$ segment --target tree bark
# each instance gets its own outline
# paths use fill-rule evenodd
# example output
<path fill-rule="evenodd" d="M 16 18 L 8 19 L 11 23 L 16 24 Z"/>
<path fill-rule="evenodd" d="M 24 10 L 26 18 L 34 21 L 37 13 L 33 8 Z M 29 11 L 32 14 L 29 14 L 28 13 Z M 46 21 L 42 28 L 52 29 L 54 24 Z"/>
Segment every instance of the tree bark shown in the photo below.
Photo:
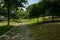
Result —
<path fill-rule="evenodd" d="M 38 17 L 37 15 L 37 24 L 39 22 Z"/>
<path fill-rule="evenodd" d="M 45 20 L 43 16 L 42 19 L 43 17 L 43 22 L 45 22 Z"/>
<path fill-rule="evenodd" d="M 52 22 L 54 22 L 54 14 L 52 14 Z"/>
<path fill-rule="evenodd" d="M 10 12 L 9 3 L 8 1 L 7 10 L 7 14 L 8 12 L 7 17 L 8 17 L 7 20 L 7 25 L 10 25 Z"/>
<path fill-rule="evenodd" d="M 44 23 L 45 22 L 45 18 L 43 17 L 45 17 L 43 13 L 42 18 Z"/>

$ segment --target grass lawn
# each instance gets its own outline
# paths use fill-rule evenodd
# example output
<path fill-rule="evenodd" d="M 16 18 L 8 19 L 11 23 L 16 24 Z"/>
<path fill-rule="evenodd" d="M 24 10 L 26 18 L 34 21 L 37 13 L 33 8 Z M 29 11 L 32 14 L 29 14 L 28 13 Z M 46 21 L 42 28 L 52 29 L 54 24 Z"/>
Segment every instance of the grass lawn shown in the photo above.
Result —
<path fill-rule="evenodd" d="M 43 40 L 46 39 L 46 40 L 50 39 L 53 40 L 55 37 L 58 36 L 60 32 L 59 31 L 60 30 L 60 24 L 57 23 L 57 24 L 52 24 L 50 25 L 50 24 L 34 25 L 35 24 L 37 23 L 37 18 L 31 19 L 31 20 L 27 20 L 25 19 L 25 20 L 22 20 L 22 23 L 29 24 L 31 30 L 31 36 L 32 36 L 32 38 L 34 38 L 34 40 L 41 40 L 41 39 Z M 10 24 L 11 26 L 7 26 L 7 22 L 6 21 L 0 22 L 0 35 L 4 34 L 5 32 L 9 31 L 12 27 L 18 26 L 18 24 L 21 24 L 17 22 L 10 22 Z M 42 22 L 43 20 L 42 17 L 40 17 L 38 18 L 39 19 L 38 22 Z M 47 17 L 44 18 L 49 19 L 48 15 Z M 31 26 L 31 25 L 34 25 L 34 26 Z M 48 22 L 49 20 L 47 20 Z M 30 25 L 30 24 L 32 24 Z M 50 19 L 51 20 L 51 19 Z"/>
<path fill-rule="evenodd" d="M 9 26 L 5 25 L 4 26 L 0 26 L 0 35 L 1 35 L 10 30 L 13 26 Z"/>
<path fill-rule="evenodd" d="M 13 27 L 19 26 L 17 25 L 20 23 L 14 22 L 10 22 L 10 26 L 7 26 L 7 22 L 5 21 L 1 22 L 0 23 L 0 35 L 1 35 L 8 31 Z"/>
<path fill-rule="evenodd" d="M 53 23 L 55 24 L 51 23 L 47 23 L 45 24 L 37 25 L 31 26 L 29 27 L 31 31 L 30 36 L 31 36 L 33 40 L 60 40 L 60 23 Z"/>
<path fill-rule="evenodd" d="M 10 22 L 10 25 L 14 26 L 18 26 L 19 23 L 15 22 Z M 0 22 L 0 26 L 2 26 L 7 25 L 7 21 L 2 21 L 4 22 Z"/>
<path fill-rule="evenodd" d="M 36 18 L 32 19 L 31 20 L 29 19 L 24 19 L 26 20 L 22 19 L 22 23 L 29 24 L 33 24 L 37 23 L 37 18 Z M 42 22 L 43 21 L 41 17 L 38 18 L 39 19 L 38 22 Z"/>

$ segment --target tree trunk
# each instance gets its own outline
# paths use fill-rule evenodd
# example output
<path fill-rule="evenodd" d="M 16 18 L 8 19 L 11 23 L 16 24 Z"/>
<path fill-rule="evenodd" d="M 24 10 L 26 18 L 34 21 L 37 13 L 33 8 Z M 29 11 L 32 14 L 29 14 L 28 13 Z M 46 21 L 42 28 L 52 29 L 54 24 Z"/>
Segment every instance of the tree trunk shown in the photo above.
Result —
<path fill-rule="evenodd" d="M 45 22 L 45 20 L 43 16 L 42 19 L 43 17 L 43 22 Z"/>
<path fill-rule="evenodd" d="M 42 15 L 43 22 L 45 22 L 45 18 L 44 17 L 46 16 Z"/>
<path fill-rule="evenodd" d="M 52 20 L 54 23 L 54 16 L 52 16 Z"/>
<path fill-rule="evenodd" d="M 37 18 L 37 24 L 39 22 L 38 19 L 38 15 Z"/>
<path fill-rule="evenodd" d="M 10 11 L 9 4 L 8 2 L 7 9 L 7 14 L 8 12 L 7 17 L 8 17 L 7 21 L 7 25 L 10 25 Z"/>
<path fill-rule="evenodd" d="M 52 22 L 54 22 L 54 14 L 52 14 Z"/>

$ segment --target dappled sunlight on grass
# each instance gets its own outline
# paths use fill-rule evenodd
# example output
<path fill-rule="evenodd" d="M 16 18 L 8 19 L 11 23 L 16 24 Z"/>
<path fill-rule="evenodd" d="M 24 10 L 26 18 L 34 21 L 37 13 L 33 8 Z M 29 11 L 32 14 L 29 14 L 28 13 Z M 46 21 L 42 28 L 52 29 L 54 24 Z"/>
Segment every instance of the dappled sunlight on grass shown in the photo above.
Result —
<path fill-rule="evenodd" d="M 37 18 L 32 19 L 28 20 L 23 20 L 23 23 L 28 24 L 33 24 L 38 22 L 42 22 L 43 21 L 42 18 L 39 17 L 37 22 Z"/>
<path fill-rule="evenodd" d="M 14 26 L 18 26 L 19 23 L 15 22 L 10 22 L 10 25 Z M 4 22 L 0 22 L 0 26 L 2 26 L 7 25 L 7 21 L 2 21 Z"/>
<path fill-rule="evenodd" d="M 7 22 L 5 21 L 1 22 L 0 21 L 0 26 L 7 25 Z"/>
<path fill-rule="evenodd" d="M 60 20 L 60 18 L 56 18 L 53 20 Z"/>
<path fill-rule="evenodd" d="M 15 26 L 21 25 L 19 24 L 21 23 L 14 22 L 10 22 L 10 25 Z"/>

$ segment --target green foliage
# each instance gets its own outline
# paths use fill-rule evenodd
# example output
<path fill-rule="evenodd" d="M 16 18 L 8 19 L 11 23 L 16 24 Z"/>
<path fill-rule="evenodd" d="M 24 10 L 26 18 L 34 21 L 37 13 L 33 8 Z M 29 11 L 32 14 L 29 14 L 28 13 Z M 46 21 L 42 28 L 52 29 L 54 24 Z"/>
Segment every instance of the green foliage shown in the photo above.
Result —
<path fill-rule="evenodd" d="M 24 18 L 25 13 L 24 10 L 20 10 L 22 9 L 18 10 L 17 11 L 15 14 L 18 18 Z"/>
<path fill-rule="evenodd" d="M 24 13 L 24 19 L 29 18 L 29 14 L 26 10 Z"/>
<path fill-rule="evenodd" d="M 10 21 L 11 11 L 17 12 L 16 11 L 18 10 L 18 6 L 19 8 L 22 7 L 26 7 L 23 5 L 27 3 L 27 0 L 3 0 L 1 1 L 3 4 L 3 7 L 7 8 L 7 14 L 6 14 L 8 18 L 7 17 L 8 24 L 9 26 Z M 2 5 L 1 3 L 0 4 Z"/>
<path fill-rule="evenodd" d="M 38 3 L 30 5 L 27 7 L 27 11 L 29 14 L 29 18 L 35 18 L 41 16 L 42 16 L 42 17 L 44 21 L 44 16 L 52 16 L 52 21 L 54 21 L 54 17 L 60 17 L 60 10 L 59 12 L 60 8 L 60 1 L 58 0 L 43 0 Z"/>
<path fill-rule="evenodd" d="M 4 5 L 8 6 L 8 2 L 9 4 L 10 9 L 11 8 L 15 8 L 15 9 L 19 7 L 24 7 L 24 5 L 22 5 L 28 3 L 27 2 L 27 0 L 2 0 L 4 1 Z M 23 3 L 23 4 L 22 4 L 22 3 Z"/>
<path fill-rule="evenodd" d="M 45 12 L 45 8 L 41 5 L 37 4 L 33 4 L 27 7 L 28 12 L 27 10 L 28 14 L 29 12 L 29 16 L 30 20 L 32 18 L 37 18 L 37 23 L 38 21 L 38 17 L 40 16 L 44 16 Z"/>

